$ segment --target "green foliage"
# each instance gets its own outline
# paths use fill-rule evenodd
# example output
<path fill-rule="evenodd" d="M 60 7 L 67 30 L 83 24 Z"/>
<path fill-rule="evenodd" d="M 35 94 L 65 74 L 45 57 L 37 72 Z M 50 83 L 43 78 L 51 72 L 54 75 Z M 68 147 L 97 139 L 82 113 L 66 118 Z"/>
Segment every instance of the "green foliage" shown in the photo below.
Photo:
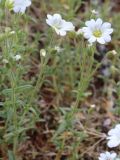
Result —
<path fill-rule="evenodd" d="M 0 145 L 5 151 L 9 160 L 19 160 L 18 152 L 20 144 L 28 138 L 26 132 L 31 129 L 35 129 L 35 123 L 41 120 L 41 111 L 38 106 L 39 100 L 42 96 L 42 86 L 49 86 L 55 95 L 57 100 L 54 105 L 57 111 L 60 120 L 52 138 L 53 143 L 56 145 L 58 152 L 62 152 L 67 149 L 71 153 L 69 159 L 74 160 L 80 159 L 79 150 L 80 143 L 88 137 L 87 130 L 81 123 L 80 130 L 76 126 L 77 121 L 76 114 L 81 113 L 80 104 L 85 99 L 85 93 L 96 71 L 99 67 L 100 63 L 95 61 L 94 56 L 96 49 L 96 44 L 90 47 L 80 34 L 79 36 L 74 33 L 69 33 L 65 38 L 58 37 L 53 30 L 46 28 L 43 34 L 37 31 L 30 38 L 30 32 L 29 23 L 36 24 L 40 22 L 30 15 L 25 15 L 15 14 L 5 9 L 5 1 L 2 1 L 0 8 L 0 19 L 1 23 L 0 38 L 0 76 L 1 74 L 0 83 L 0 117 L 4 123 L 4 125 L 0 127 Z M 61 6 L 57 0 L 50 0 L 49 8 L 56 8 L 50 11 L 58 11 L 63 14 L 64 17 L 73 21 L 79 8 L 85 2 L 81 0 L 71 0 L 61 1 Z M 115 14 L 112 18 L 115 29 L 113 40 L 119 39 L 120 31 L 119 14 Z M 109 16 L 109 9 L 107 13 L 106 10 L 110 4 L 106 2 L 100 11 L 100 15 L 106 20 Z M 38 60 L 36 66 L 37 73 L 31 78 L 29 72 L 31 69 L 31 63 L 34 58 Z M 116 113 L 120 115 L 120 86 L 118 82 L 116 88 L 118 97 Z M 117 58 L 110 61 L 111 65 L 119 69 L 119 56 Z M 41 0 L 41 10 L 45 11 L 49 9 L 47 5 L 48 1 Z M 42 55 L 40 51 L 39 41 L 44 42 L 43 46 L 46 55 Z M 82 27 L 84 23 L 80 20 L 76 18 L 74 22 L 80 27 Z M 91 17 L 91 13 L 87 12 L 82 18 L 87 19 Z M 19 54 L 21 56 L 21 60 L 16 60 L 15 56 Z M 61 98 L 63 101 L 65 96 L 67 102 L 64 102 L 64 108 L 61 102 Z M 114 46 L 119 53 L 119 44 Z M 91 114 L 93 110 L 88 110 L 89 114 Z M 98 7 L 95 5 L 91 5 L 91 7 Z M 114 70 L 118 74 L 119 71 Z M 75 22 L 80 21 L 79 24 Z M 36 2 L 37 0 L 32 1 Z"/>

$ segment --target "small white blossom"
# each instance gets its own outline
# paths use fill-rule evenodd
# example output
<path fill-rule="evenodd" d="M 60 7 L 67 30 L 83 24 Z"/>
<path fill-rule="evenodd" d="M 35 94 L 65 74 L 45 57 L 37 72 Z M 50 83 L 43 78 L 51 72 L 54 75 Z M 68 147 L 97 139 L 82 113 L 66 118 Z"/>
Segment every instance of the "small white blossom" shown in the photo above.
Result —
<path fill-rule="evenodd" d="M 83 27 L 82 30 L 84 34 L 84 37 L 89 40 L 87 41 L 90 43 L 92 43 L 96 41 L 101 44 L 104 44 L 111 41 L 111 37 L 110 35 L 113 31 L 112 27 L 111 29 L 111 24 L 107 22 L 105 22 L 103 23 L 102 19 L 98 18 L 97 20 L 91 19 L 90 21 L 86 21 L 85 25 L 87 26 L 85 27 Z"/>
<path fill-rule="evenodd" d="M 21 59 L 21 55 L 17 55 L 13 57 L 16 61 L 19 61 Z"/>
<path fill-rule="evenodd" d="M 116 146 L 120 145 L 120 124 L 119 124 L 114 127 L 116 128 L 111 129 L 108 133 L 108 138 L 107 136 L 108 141 L 107 145 L 109 146 L 107 147 L 113 148 L 114 147 L 118 147 Z"/>
<path fill-rule="evenodd" d="M 25 13 L 26 8 L 29 7 L 31 5 L 31 0 L 12 0 L 13 1 L 13 10 L 15 13 L 22 13 L 22 14 Z M 11 1 L 11 0 L 10 0 Z"/>
<path fill-rule="evenodd" d="M 115 159 L 117 155 L 116 153 L 104 152 L 106 153 L 101 153 L 98 159 L 101 160 L 115 160 Z"/>
<path fill-rule="evenodd" d="M 54 29 L 58 35 L 63 36 L 65 36 L 67 31 L 74 31 L 74 27 L 75 28 L 71 22 L 68 22 L 63 19 L 62 18 L 60 14 L 49 15 L 49 13 L 47 16 L 46 23 Z"/>

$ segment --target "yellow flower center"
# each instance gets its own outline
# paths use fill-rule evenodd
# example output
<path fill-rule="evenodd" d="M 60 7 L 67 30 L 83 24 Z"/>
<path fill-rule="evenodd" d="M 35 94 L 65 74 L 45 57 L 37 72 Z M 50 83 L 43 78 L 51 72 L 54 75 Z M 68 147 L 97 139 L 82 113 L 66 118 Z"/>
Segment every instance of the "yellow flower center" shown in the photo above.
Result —
<path fill-rule="evenodd" d="M 95 30 L 93 33 L 94 36 L 97 37 L 101 37 L 102 36 L 102 32 L 99 30 Z"/>

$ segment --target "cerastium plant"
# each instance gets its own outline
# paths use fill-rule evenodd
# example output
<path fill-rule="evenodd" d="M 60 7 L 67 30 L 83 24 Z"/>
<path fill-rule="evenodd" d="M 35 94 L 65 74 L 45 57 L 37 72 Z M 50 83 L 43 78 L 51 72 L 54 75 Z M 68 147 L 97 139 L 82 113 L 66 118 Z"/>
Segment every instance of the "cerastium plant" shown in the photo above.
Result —
<path fill-rule="evenodd" d="M 26 130 L 34 127 L 36 121 L 39 120 L 39 114 L 36 113 L 37 105 L 36 100 L 37 94 L 43 83 L 47 72 L 51 66 L 56 71 L 56 75 L 53 75 L 53 86 L 58 96 L 62 90 L 61 87 L 57 82 L 57 78 L 61 79 L 62 84 L 62 78 L 66 78 L 69 82 L 65 82 L 71 87 L 72 103 L 68 103 L 68 107 L 64 107 L 58 106 L 60 111 L 61 119 L 59 126 L 53 137 L 53 140 L 58 148 L 58 154 L 56 155 L 56 159 L 60 159 L 62 153 L 67 149 L 70 151 L 70 159 L 75 160 L 80 158 L 79 154 L 79 148 L 80 142 L 90 133 L 85 127 L 80 120 L 77 120 L 77 115 L 80 111 L 80 103 L 84 98 L 87 87 L 99 65 L 94 59 L 94 54 L 96 51 L 96 43 L 105 44 L 111 41 L 111 34 L 113 30 L 110 23 L 107 22 L 103 23 L 103 20 L 99 18 L 89 20 L 85 22 L 85 27 L 81 28 L 76 32 L 75 27 L 71 22 L 64 20 L 60 14 L 47 15 L 46 23 L 53 29 L 48 36 L 48 46 L 40 51 L 40 57 L 39 72 L 37 80 L 29 80 L 29 78 L 25 78 L 28 72 L 29 66 L 29 61 L 30 53 L 35 51 L 30 46 L 28 40 L 28 34 L 21 25 L 27 7 L 31 6 L 31 0 L 0 0 L 0 8 L 2 15 L 0 17 L 1 23 L 0 38 L 1 64 L 0 72 L 2 76 L 0 80 L 1 85 L 0 87 L 1 91 L 0 102 L 1 107 L 0 110 L 0 116 L 3 121 L 2 127 L 0 129 L 0 143 L 3 156 L 7 154 L 7 158 L 11 160 L 19 160 L 18 152 L 19 150 L 19 146 L 26 137 Z M 117 146 L 120 142 L 118 144 L 117 142 L 119 126 L 117 126 L 114 133 L 114 131 L 109 132 L 110 137 L 107 138 L 110 139 L 109 146 Z M 107 160 L 107 158 L 115 159 L 117 155 L 114 153 L 105 152 L 105 153 L 100 154 L 99 160 Z M 103 140 L 105 137 L 96 131 L 94 134 Z M 74 6 L 74 2 L 70 1 L 71 7 L 72 9 Z M 71 145 L 66 148 L 66 143 L 70 143 L 71 139 Z M 50 59 L 52 62 L 52 66 L 48 65 Z M 57 50 L 58 54 L 51 55 Z M 71 18 L 75 14 L 71 12 Z M 79 123 L 79 129 L 75 126 Z M 116 144 L 113 143 L 113 138 L 116 142 Z M 59 105 L 59 96 L 58 101 L 57 105 Z M 92 12 L 92 14 L 97 12 Z"/>
<path fill-rule="evenodd" d="M 86 90 L 88 86 L 91 79 L 99 65 L 95 62 L 94 58 L 94 54 L 96 51 L 96 42 L 103 44 L 107 43 L 111 41 L 111 37 L 110 35 L 113 31 L 112 27 L 111 29 L 111 24 L 107 22 L 103 23 L 102 19 L 98 18 L 99 19 L 91 19 L 90 21 L 86 21 L 85 23 L 86 27 L 84 27 L 75 32 L 74 27 L 71 22 L 67 22 L 63 20 L 60 14 L 55 14 L 52 16 L 53 15 L 48 15 L 46 20 L 47 24 L 53 28 L 57 34 L 63 37 L 65 37 L 67 33 L 67 31 L 71 31 L 71 33 L 73 41 L 72 55 L 73 53 L 74 55 L 73 63 L 77 61 L 77 66 L 76 66 L 80 71 L 75 80 L 77 85 L 76 90 L 72 90 L 75 94 L 75 99 L 73 104 L 69 106 L 68 110 L 61 109 L 63 114 L 61 122 L 53 138 L 54 141 L 59 148 L 59 150 L 57 158 L 59 159 L 61 155 L 64 151 L 66 147 L 65 146 L 67 140 L 72 138 L 74 137 L 75 139 L 71 145 L 72 146 L 74 146 L 70 148 L 72 154 L 70 158 L 74 160 L 78 159 L 77 151 L 81 140 L 85 137 L 86 137 L 88 133 L 87 131 L 80 121 L 79 120 L 81 131 L 77 131 L 75 127 L 76 121 L 77 123 L 76 115 L 79 111 L 79 102 L 83 100 L 85 90 Z M 89 40 L 88 41 L 88 42 L 84 41 L 84 38 Z M 73 72 L 75 71 L 75 67 L 72 71 Z M 70 38 L 69 34 L 67 38 Z M 71 56 L 70 53 L 69 51 L 69 56 Z M 64 135 L 68 135 L 67 137 Z M 63 42 L 64 44 L 64 39 Z"/>
<path fill-rule="evenodd" d="M 0 4 L 0 10 L 2 11 L 3 15 L 0 20 L 1 20 L 0 42 L 1 42 L 0 46 L 1 50 L 1 63 L 0 61 L 1 67 L 0 72 L 2 76 L 0 81 L 1 85 L 1 106 L 0 117 L 2 118 L 3 122 L 0 133 L 0 146 L 3 156 L 8 157 L 8 159 L 14 159 L 18 160 L 18 150 L 20 143 L 26 139 L 25 132 L 34 126 L 34 123 L 38 117 L 38 114 L 36 113 L 35 106 L 30 99 L 31 95 L 34 95 L 37 87 L 33 88 L 32 85 L 32 81 L 26 81 L 23 76 L 28 72 L 29 66 L 27 66 L 27 60 L 32 50 L 32 47 L 28 47 L 28 40 L 26 31 L 20 26 L 20 22 L 24 16 L 24 14 L 26 7 L 30 6 L 31 2 L 30 0 L 21 1 L 21 3 L 18 1 L 13 1 L 5 0 L 7 1 L 2 0 Z M 12 9 L 15 13 L 9 11 Z M 43 76 L 40 74 L 41 78 Z"/>
<path fill-rule="evenodd" d="M 29 60 L 30 54 L 36 50 L 31 47 L 33 46 L 28 45 L 28 31 L 24 30 L 27 26 L 25 26 L 27 23 L 22 28 L 20 24 L 25 17 L 25 11 L 27 7 L 31 5 L 31 0 L 18 1 L 20 0 L 2 0 L 0 8 L 3 14 L 3 17 L 1 17 L 1 31 L 0 38 L 1 46 L 0 44 L 1 50 L 1 66 L 0 72 L 2 76 L 1 81 L 1 109 L 0 116 L 3 121 L 3 126 L 1 129 L 0 139 L 1 141 L 1 148 L 3 156 L 8 157 L 8 159 L 12 159 L 19 160 L 19 147 L 23 141 L 27 138 L 26 135 L 26 130 L 34 127 L 36 122 L 39 117 L 39 111 L 37 115 L 36 108 L 37 110 L 36 103 L 36 96 L 44 80 L 46 67 L 49 60 L 50 53 L 51 51 L 49 46 L 47 52 L 47 57 L 45 49 L 40 51 L 41 62 L 38 66 L 39 71 L 38 76 L 36 81 L 31 80 L 27 77 L 27 73 L 29 69 Z M 50 44 L 52 46 L 52 38 Z M 34 87 L 32 86 L 34 82 Z"/>

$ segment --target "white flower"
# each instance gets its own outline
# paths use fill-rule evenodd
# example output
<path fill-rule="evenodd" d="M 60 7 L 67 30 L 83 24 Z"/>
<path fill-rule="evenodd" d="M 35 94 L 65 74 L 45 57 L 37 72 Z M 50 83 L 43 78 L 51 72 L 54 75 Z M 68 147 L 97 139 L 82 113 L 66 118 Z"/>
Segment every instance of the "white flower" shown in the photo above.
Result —
<path fill-rule="evenodd" d="M 108 146 L 108 147 L 112 148 L 113 147 L 118 147 L 116 146 L 120 145 L 120 124 L 119 124 L 117 125 L 116 125 L 114 129 L 112 129 L 108 132 L 108 136 L 107 139 L 109 140 L 107 144 Z"/>
<path fill-rule="evenodd" d="M 16 61 L 19 61 L 21 59 L 21 55 L 17 55 L 13 57 Z"/>
<path fill-rule="evenodd" d="M 30 6 L 31 4 L 31 0 L 13 0 L 13 11 L 16 13 L 23 13 L 21 14 L 25 13 L 26 8 Z"/>
<path fill-rule="evenodd" d="M 101 160 L 115 160 L 115 159 L 117 155 L 116 153 L 104 152 L 106 153 L 101 153 L 98 159 Z"/>
<path fill-rule="evenodd" d="M 100 43 L 100 44 L 104 44 L 111 41 L 111 37 L 110 35 L 113 31 L 112 27 L 111 29 L 111 24 L 107 22 L 103 23 L 102 19 L 98 18 L 97 20 L 91 19 L 90 21 L 86 21 L 85 25 L 87 26 L 85 27 L 83 27 L 82 30 L 85 38 L 88 39 L 89 43 L 92 43 L 96 41 Z"/>
<path fill-rule="evenodd" d="M 49 15 L 49 13 L 47 16 L 46 23 L 54 29 L 58 35 L 65 36 L 67 31 L 74 31 L 74 27 L 75 28 L 71 22 L 68 22 L 63 19 L 62 18 L 60 14 Z"/>

